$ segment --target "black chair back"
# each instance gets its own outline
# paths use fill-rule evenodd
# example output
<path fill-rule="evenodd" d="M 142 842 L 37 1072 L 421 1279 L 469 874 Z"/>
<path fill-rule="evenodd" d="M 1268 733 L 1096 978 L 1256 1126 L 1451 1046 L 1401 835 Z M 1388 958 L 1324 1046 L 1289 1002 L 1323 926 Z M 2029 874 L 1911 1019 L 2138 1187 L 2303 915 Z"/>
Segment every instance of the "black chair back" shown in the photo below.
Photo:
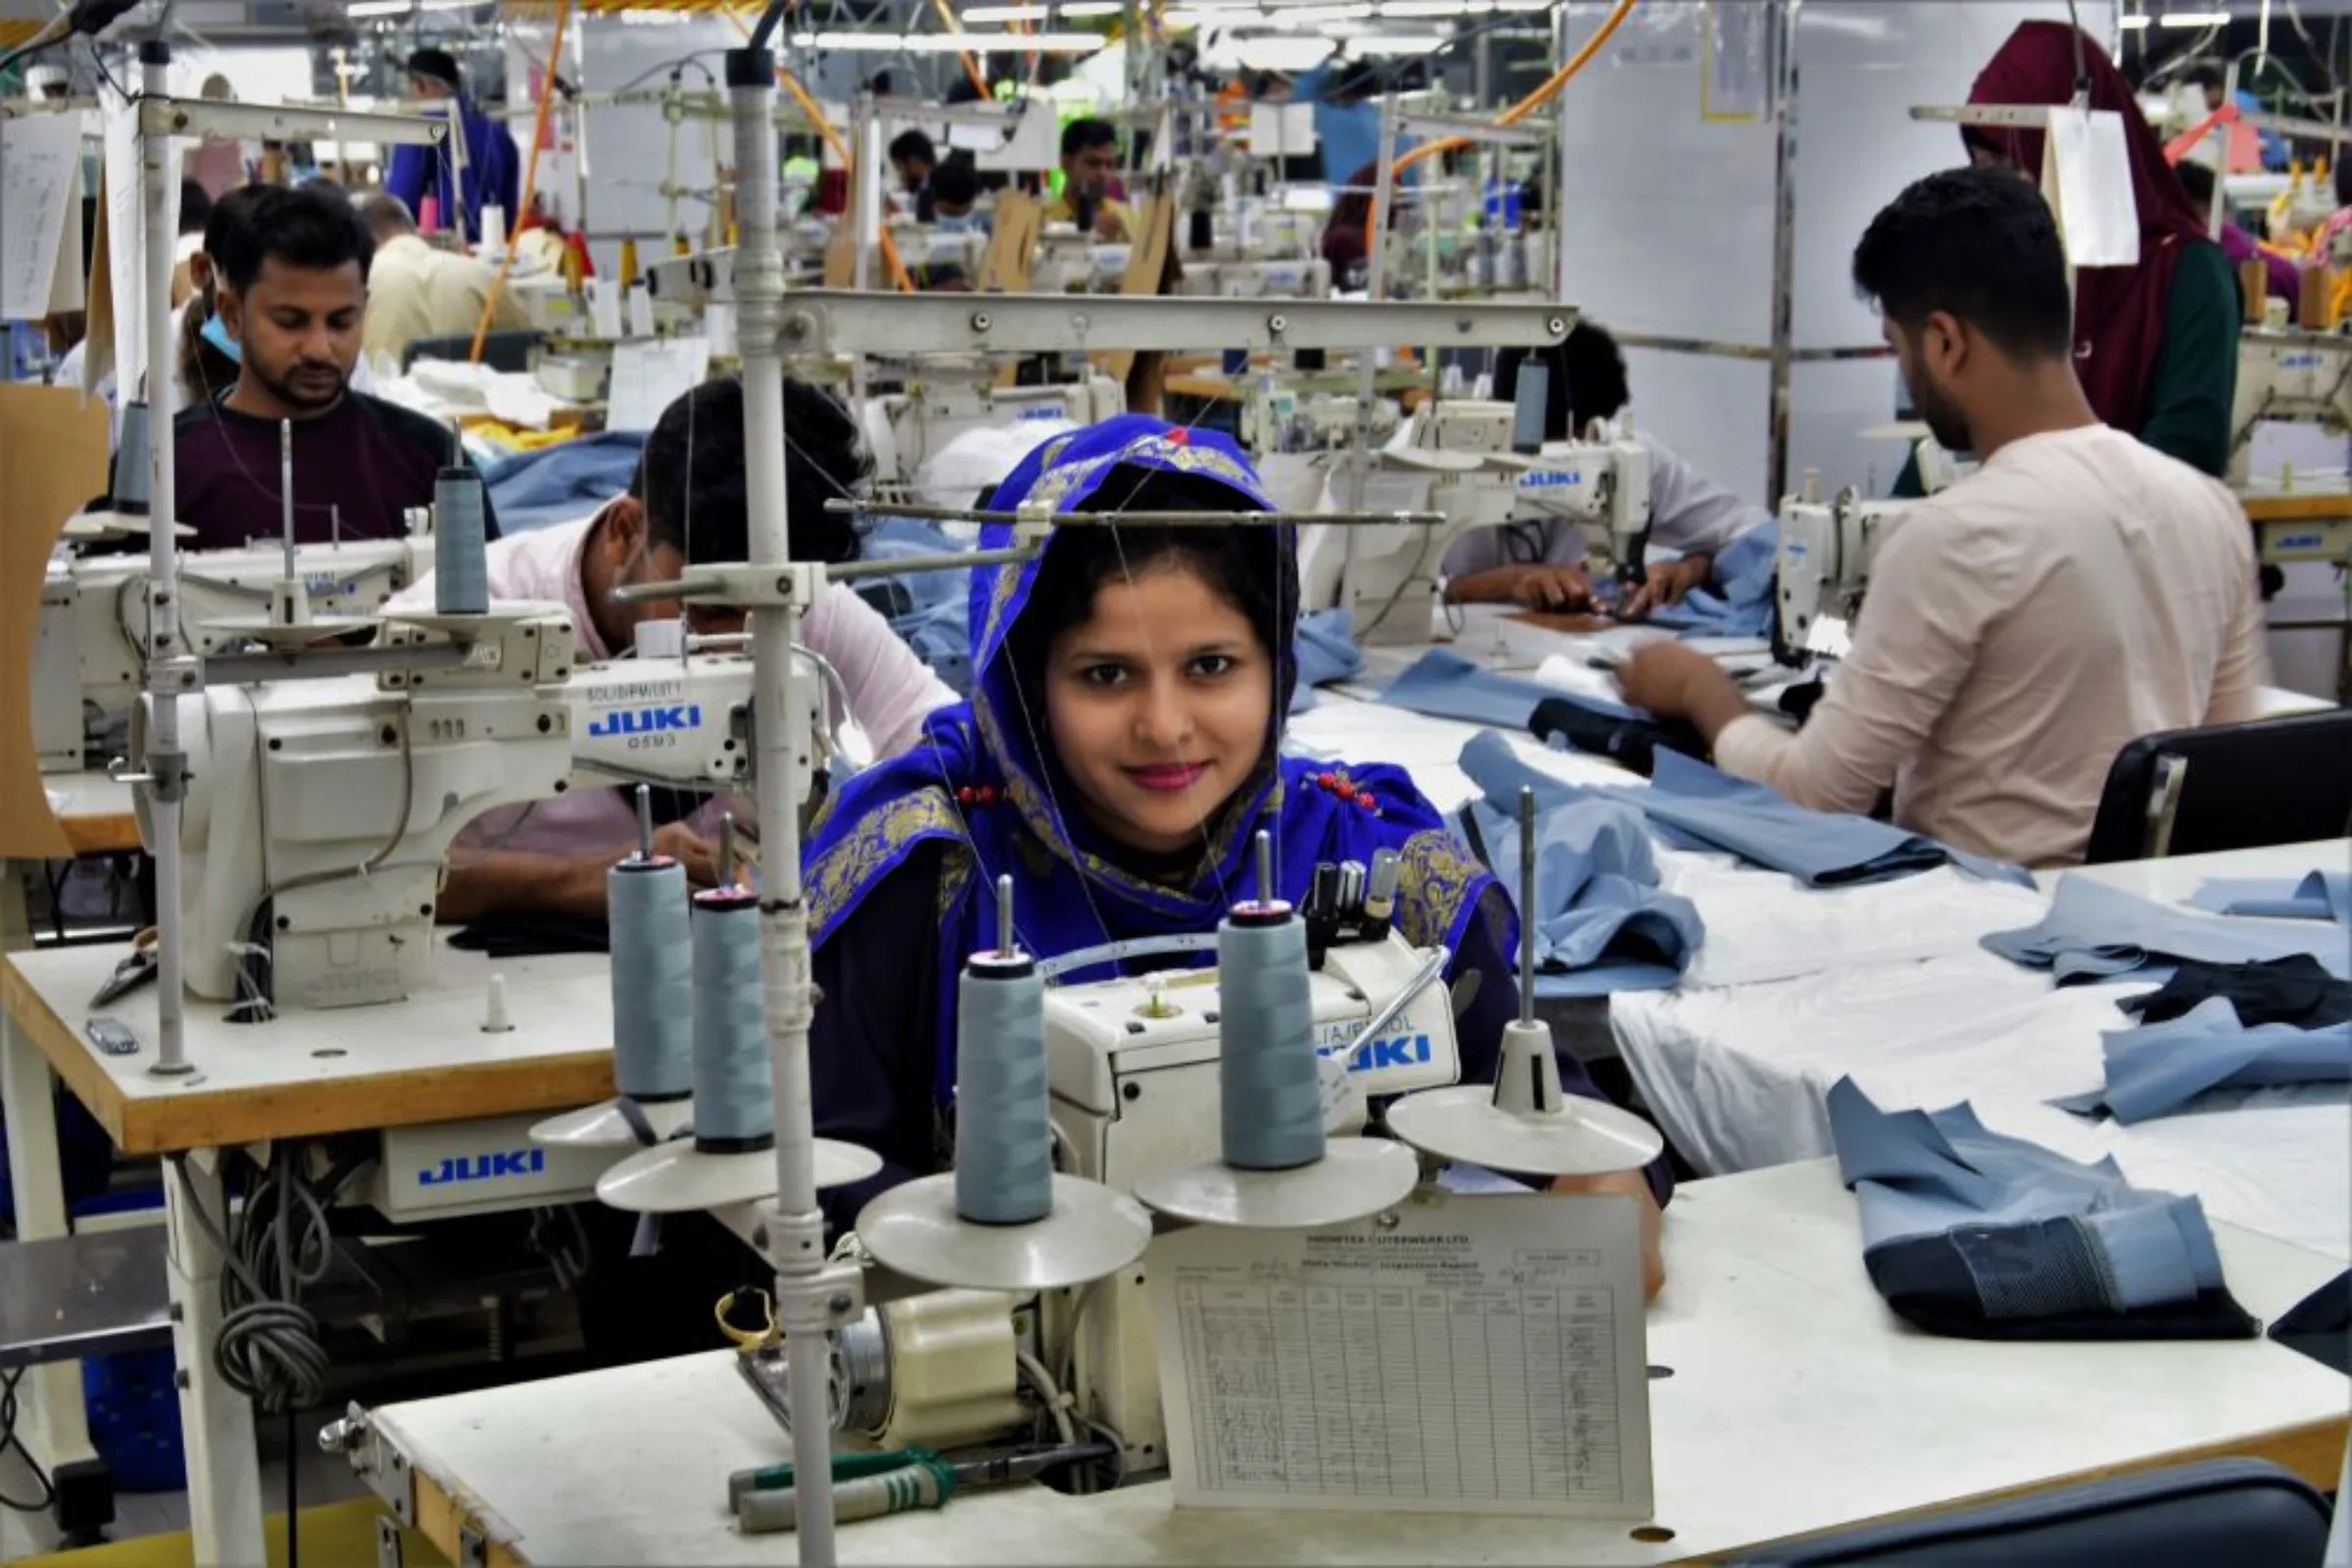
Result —
<path fill-rule="evenodd" d="M 2334 839 L 2352 832 L 2352 709 L 2141 736 L 2122 749 L 2108 775 L 2086 852 L 2086 863 L 2098 863 Z"/>

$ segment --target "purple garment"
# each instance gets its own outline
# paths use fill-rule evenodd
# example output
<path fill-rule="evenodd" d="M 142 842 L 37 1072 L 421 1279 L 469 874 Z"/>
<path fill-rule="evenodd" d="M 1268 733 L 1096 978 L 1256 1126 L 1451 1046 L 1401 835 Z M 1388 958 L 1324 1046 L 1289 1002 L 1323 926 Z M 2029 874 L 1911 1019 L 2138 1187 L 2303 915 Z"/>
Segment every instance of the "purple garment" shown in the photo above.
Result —
<path fill-rule="evenodd" d="M 324 543 L 337 536 L 350 540 L 391 538 L 405 534 L 404 511 L 432 505 L 436 473 L 452 458 L 452 433 L 420 415 L 362 394 L 348 393 L 330 413 L 294 423 L 295 527 L 299 543 Z M 218 403 L 185 409 L 175 421 L 176 506 L 180 520 L 197 531 L 187 547 L 202 550 L 240 548 L 252 540 L 281 538 L 280 437 L 276 422 L 235 412 Z M 488 534 L 498 537 L 494 516 Z"/>
<path fill-rule="evenodd" d="M 2220 243 L 2232 268 L 2259 255 L 2265 263 L 2268 279 L 2267 292 L 2270 297 L 2288 301 L 2290 320 L 2299 307 L 2300 289 L 2300 270 L 2292 261 L 2270 252 L 2262 251 L 2253 236 L 2238 224 L 2226 222 L 2221 229 Z"/>

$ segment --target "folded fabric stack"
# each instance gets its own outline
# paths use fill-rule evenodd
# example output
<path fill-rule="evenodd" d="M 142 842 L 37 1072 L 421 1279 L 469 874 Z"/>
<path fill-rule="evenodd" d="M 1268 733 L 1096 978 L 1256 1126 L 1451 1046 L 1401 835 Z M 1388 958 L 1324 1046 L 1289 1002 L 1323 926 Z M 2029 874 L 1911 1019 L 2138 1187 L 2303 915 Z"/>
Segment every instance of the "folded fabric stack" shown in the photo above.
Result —
<path fill-rule="evenodd" d="M 1896 1313 L 1929 1332 L 1978 1339 L 2056 1339 L 2251 1338 L 2259 1327 L 2229 1293 L 2212 1233 L 2197 1199 L 2132 1189 L 2111 1158 L 2086 1166 L 2035 1145 L 1987 1131 L 1967 1103 L 1936 1111 L 1883 1111 L 1847 1077 L 1830 1090 L 1828 1110 L 1843 1180 L 1859 1199 L 1866 1269 L 1875 1286 Z"/>
<path fill-rule="evenodd" d="M 1982 942 L 1988 951 L 2030 967 L 2051 969 L 2059 984 L 2101 981 L 2184 959 L 2232 964 L 2259 962 L 2305 954 L 2339 980 L 2352 970 L 2352 954 L 2342 932 L 2328 927 L 2314 931 L 2308 922 L 2274 922 L 2209 917 L 2151 902 L 2081 874 L 2062 877 L 2046 916 L 2034 927 L 1986 935 Z"/>
<path fill-rule="evenodd" d="M 2215 995 L 2174 1019 L 2103 1034 L 2104 1088 L 2052 1102 L 2062 1108 L 2132 1124 L 2180 1111 L 2211 1090 L 2321 1084 L 2352 1085 L 2352 1021 L 2309 1029 L 2286 1023 L 2248 1024 L 2229 999 Z"/>
<path fill-rule="evenodd" d="M 2209 878 L 2189 901 L 2191 906 L 2236 916 L 2331 920 L 2339 924 L 2352 924 L 2352 872 L 2311 871 L 2297 883 L 2276 878 Z"/>

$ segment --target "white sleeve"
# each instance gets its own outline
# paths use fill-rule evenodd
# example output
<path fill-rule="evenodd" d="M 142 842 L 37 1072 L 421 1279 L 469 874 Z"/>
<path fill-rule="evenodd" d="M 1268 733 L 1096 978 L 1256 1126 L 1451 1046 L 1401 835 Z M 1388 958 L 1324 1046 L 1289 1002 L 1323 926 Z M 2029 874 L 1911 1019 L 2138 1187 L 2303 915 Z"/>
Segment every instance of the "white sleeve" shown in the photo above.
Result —
<path fill-rule="evenodd" d="M 846 584 L 832 584 L 808 620 L 805 630 L 808 646 L 828 661 L 840 675 L 854 718 L 871 740 L 879 757 L 895 756 L 911 748 L 919 737 L 923 719 L 935 709 L 954 703 L 957 698 L 891 628 L 886 619 Z"/>
<path fill-rule="evenodd" d="M 1734 539 L 1753 527 L 1772 520 L 1771 514 L 1717 484 L 1662 444 L 1644 435 L 1642 440 L 1651 453 L 1652 543 L 1683 554 L 1718 554 Z"/>

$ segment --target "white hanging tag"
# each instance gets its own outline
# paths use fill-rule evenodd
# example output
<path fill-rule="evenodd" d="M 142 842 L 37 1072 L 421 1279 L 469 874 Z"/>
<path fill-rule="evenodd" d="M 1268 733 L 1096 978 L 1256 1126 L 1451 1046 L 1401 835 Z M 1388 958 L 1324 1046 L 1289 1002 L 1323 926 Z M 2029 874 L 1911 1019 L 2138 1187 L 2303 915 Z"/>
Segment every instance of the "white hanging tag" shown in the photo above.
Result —
<path fill-rule="evenodd" d="M 2139 261 L 2139 223 L 2123 119 L 2115 112 L 2054 107 L 2049 110 L 2041 189 L 2055 216 L 2069 263 L 2076 268 L 2135 266 Z"/>

